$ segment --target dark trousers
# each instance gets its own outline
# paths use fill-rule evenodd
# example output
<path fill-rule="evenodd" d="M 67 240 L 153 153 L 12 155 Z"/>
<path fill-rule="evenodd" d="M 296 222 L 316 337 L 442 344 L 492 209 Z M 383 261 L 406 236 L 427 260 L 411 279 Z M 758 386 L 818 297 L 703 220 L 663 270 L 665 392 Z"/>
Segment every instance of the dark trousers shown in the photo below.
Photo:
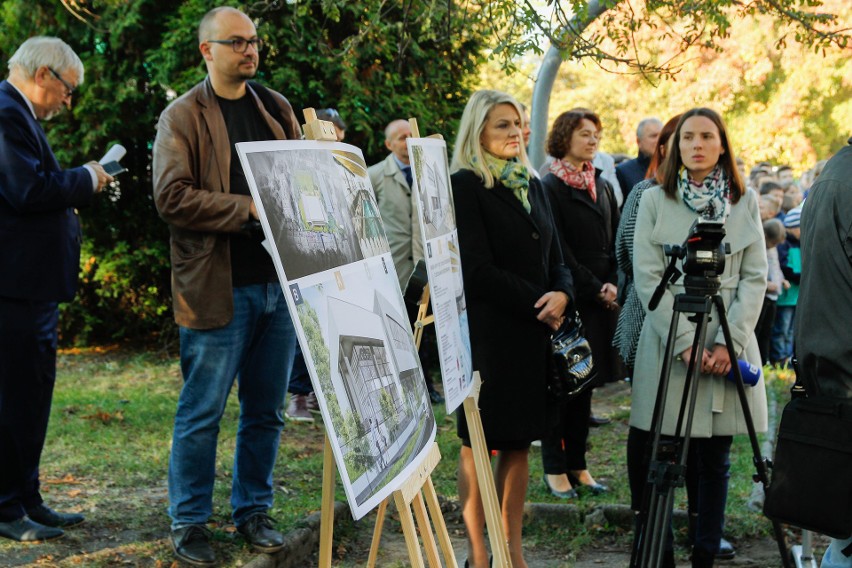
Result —
<path fill-rule="evenodd" d="M 766 364 L 770 362 L 770 349 L 772 332 L 774 325 L 776 313 L 776 301 L 765 297 L 764 298 L 762 309 L 755 329 L 755 333 L 761 356 L 762 364 Z"/>
<path fill-rule="evenodd" d="M 58 303 L 15 299 L 0 297 L 0 521 L 14 520 L 24 516 L 27 510 L 43 502 L 39 491 L 39 464 L 47 429 L 56 374 Z"/>
<path fill-rule="evenodd" d="M 541 449 L 543 466 L 545 473 L 555 475 L 587 469 L 586 459 L 587 443 L 589 431 L 589 419 L 591 411 L 591 404 L 592 390 L 589 389 L 578 397 L 562 405 L 559 411 L 558 423 L 548 436 L 542 439 Z"/>
<path fill-rule="evenodd" d="M 290 379 L 288 387 L 288 393 L 298 395 L 307 395 L 314 391 L 306 365 L 302 351 L 299 343 L 297 341 L 293 365 Z"/>
<path fill-rule="evenodd" d="M 424 326 L 420 347 L 418 351 L 425 382 L 428 391 L 434 391 L 435 389 L 431 375 L 431 371 L 434 361 L 437 360 L 437 340 L 434 323 L 429 325 Z M 417 319 L 419 308 L 416 302 L 412 302 L 406 299 L 405 305 L 410 324 L 413 326 Z"/>
<path fill-rule="evenodd" d="M 687 460 L 686 484 L 690 514 L 697 515 L 694 546 L 695 548 L 713 555 L 717 552 L 723 535 L 724 517 L 727 495 L 730 464 L 729 455 L 732 436 L 716 436 L 709 438 L 690 438 Z M 649 453 L 647 444 L 650 438 L 650 432 L 631 427 L 628 436 L 627 450 L 628 466 L 628 475 L 631 492 L 631 507 L 635 512 L 641 509 L 647 477 Z M 671 528 L 667 527 L 667 549 L 671 546 Z"/>

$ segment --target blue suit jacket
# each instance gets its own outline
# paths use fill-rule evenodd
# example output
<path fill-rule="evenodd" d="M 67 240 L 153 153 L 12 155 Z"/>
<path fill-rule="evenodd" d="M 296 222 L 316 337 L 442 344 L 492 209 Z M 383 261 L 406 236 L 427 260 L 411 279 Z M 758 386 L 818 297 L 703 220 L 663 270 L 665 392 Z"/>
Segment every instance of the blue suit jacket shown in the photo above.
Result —
<path fill-rule="evenodd" d="M 625 203 L 634 186 L 645 179 L 646 173 L 650 163 L 650 158 L 640 154 L 638 157 L 624 162 L 620 164 L 616 167 L 616 174 L 624 199 Z"/>
<path fill-rule="evenodd" d="M 62 171 L 40 125 L 34 118 L 19 92 L 6 81 L 0 83 L 0 297 L 49 301 L 66 301 L 72 299 L 76 290 L 79 267 L 81 235 L 80 224 L 74 208 L 88 204 L 94 193 L 90 174 L 83 166 Z"/>

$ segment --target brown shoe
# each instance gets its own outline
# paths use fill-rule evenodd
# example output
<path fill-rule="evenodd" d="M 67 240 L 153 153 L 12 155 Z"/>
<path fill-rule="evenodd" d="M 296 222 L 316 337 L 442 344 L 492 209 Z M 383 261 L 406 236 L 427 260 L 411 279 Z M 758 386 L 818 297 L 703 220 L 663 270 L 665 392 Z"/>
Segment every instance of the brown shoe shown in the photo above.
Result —
<path fill-rule="evenodd" d="M 299 422 L 313 423 L 314 419 L 307 407 L 307 395 L 291 394 L 290 399 L 285 414 L 288 419 Z"/>
<path fill-rule="evenodd" d="M 312 392 L 306 395 L 306 407 L 309 412 L 315 412 L 319 413 L 320 409 L 315 392 Z"/>

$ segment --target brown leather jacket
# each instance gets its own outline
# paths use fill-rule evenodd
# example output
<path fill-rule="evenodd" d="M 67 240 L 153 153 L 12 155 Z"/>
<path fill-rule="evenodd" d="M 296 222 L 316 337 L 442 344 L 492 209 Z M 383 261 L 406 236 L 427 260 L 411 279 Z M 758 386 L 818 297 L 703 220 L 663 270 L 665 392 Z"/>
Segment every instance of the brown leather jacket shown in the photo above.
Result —
<path fill-rule="evenodd" d="M 210 82 L 209 77 L 170 104 L 160 116 L 153 151 L 153 196 L 160 216 L 168 223 L 170 231 L 173 303 L 176 323 L 194 329 L 210 329 L 225 326 L 233 318 L 233 299 L 230 263 L 229 233 L 238 232 L 243 224 L 249 220 L 250 196 L 230 195 L 229 180 L 231 152 L 226 126 Z M 257 94 L 247 86 L 265 120 L 277 139 L 299 139 L 301 135 L 297 119 L 288 101 L 278 93 L 270 91 L 280 106 L 283 125 L 267 112 Z"/>

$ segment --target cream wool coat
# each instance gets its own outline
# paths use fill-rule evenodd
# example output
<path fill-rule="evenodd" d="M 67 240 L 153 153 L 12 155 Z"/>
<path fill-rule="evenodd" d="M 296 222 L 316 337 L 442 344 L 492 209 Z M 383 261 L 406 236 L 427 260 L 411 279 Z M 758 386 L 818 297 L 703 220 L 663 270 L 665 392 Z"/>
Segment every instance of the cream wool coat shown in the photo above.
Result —
<path fill-rule="evenodd" d="M 407 284 L 417 262 L 424 257 L 419 217 L 416 208 L 417 193 L 408 186 L 405 176 L 396 162 L 393 154 L 389 154 L 385 160 L 368 168 L 368 174 L 374 189 L 376 199 L 385 228 L 401 290 L 405 292 Z"/>
<path fill-rule="evenodd" d="M 727 232 L 724 242 L 730 243 L 731 254 L 727 255 L 720 292 L 725 305 L 734 347 L 740 359 L 759 364 L 761 360 L 754 330 L 762 305 L 766 287 L 767 263 L 763 232 L 755 193 L 750 190 L 733 206 L 725 227 Z M 668 262 L 662 245 L 683 243 L 697 215 L 686 207 L 680 198 L 676 200 L 667 197 L 658 185 L 643 193 L 637 218 L 634 242 L 634 267 L 636 289 L 645 311 Z M 682 276 L 675 285 L 670 284 L 655 311 L 648 311 L 640 336 L 634 372 L 630 425 L 645 430 L 650 430 L 675 295 L 684 292 Z M 741 405 L 734 384 L 723 377 L 698 373 L 698 393 L 691 437 L 702 438 L 747 433 Z M 673 435 L 688 367 L 676 357 L 691 346 L 696 325 L 687 320 L 688 314 L 681 314 L 678 324 L 671 375 L 662 434 Z M 765 431 L 768 426 L 765 385 L 762 377 L 754 387 L 745 386 L 747 402 L 757 431 Z M 704 343 L 710 351 L 715 343 L 724 344 L 723 332 L 714 307 Z"/>

